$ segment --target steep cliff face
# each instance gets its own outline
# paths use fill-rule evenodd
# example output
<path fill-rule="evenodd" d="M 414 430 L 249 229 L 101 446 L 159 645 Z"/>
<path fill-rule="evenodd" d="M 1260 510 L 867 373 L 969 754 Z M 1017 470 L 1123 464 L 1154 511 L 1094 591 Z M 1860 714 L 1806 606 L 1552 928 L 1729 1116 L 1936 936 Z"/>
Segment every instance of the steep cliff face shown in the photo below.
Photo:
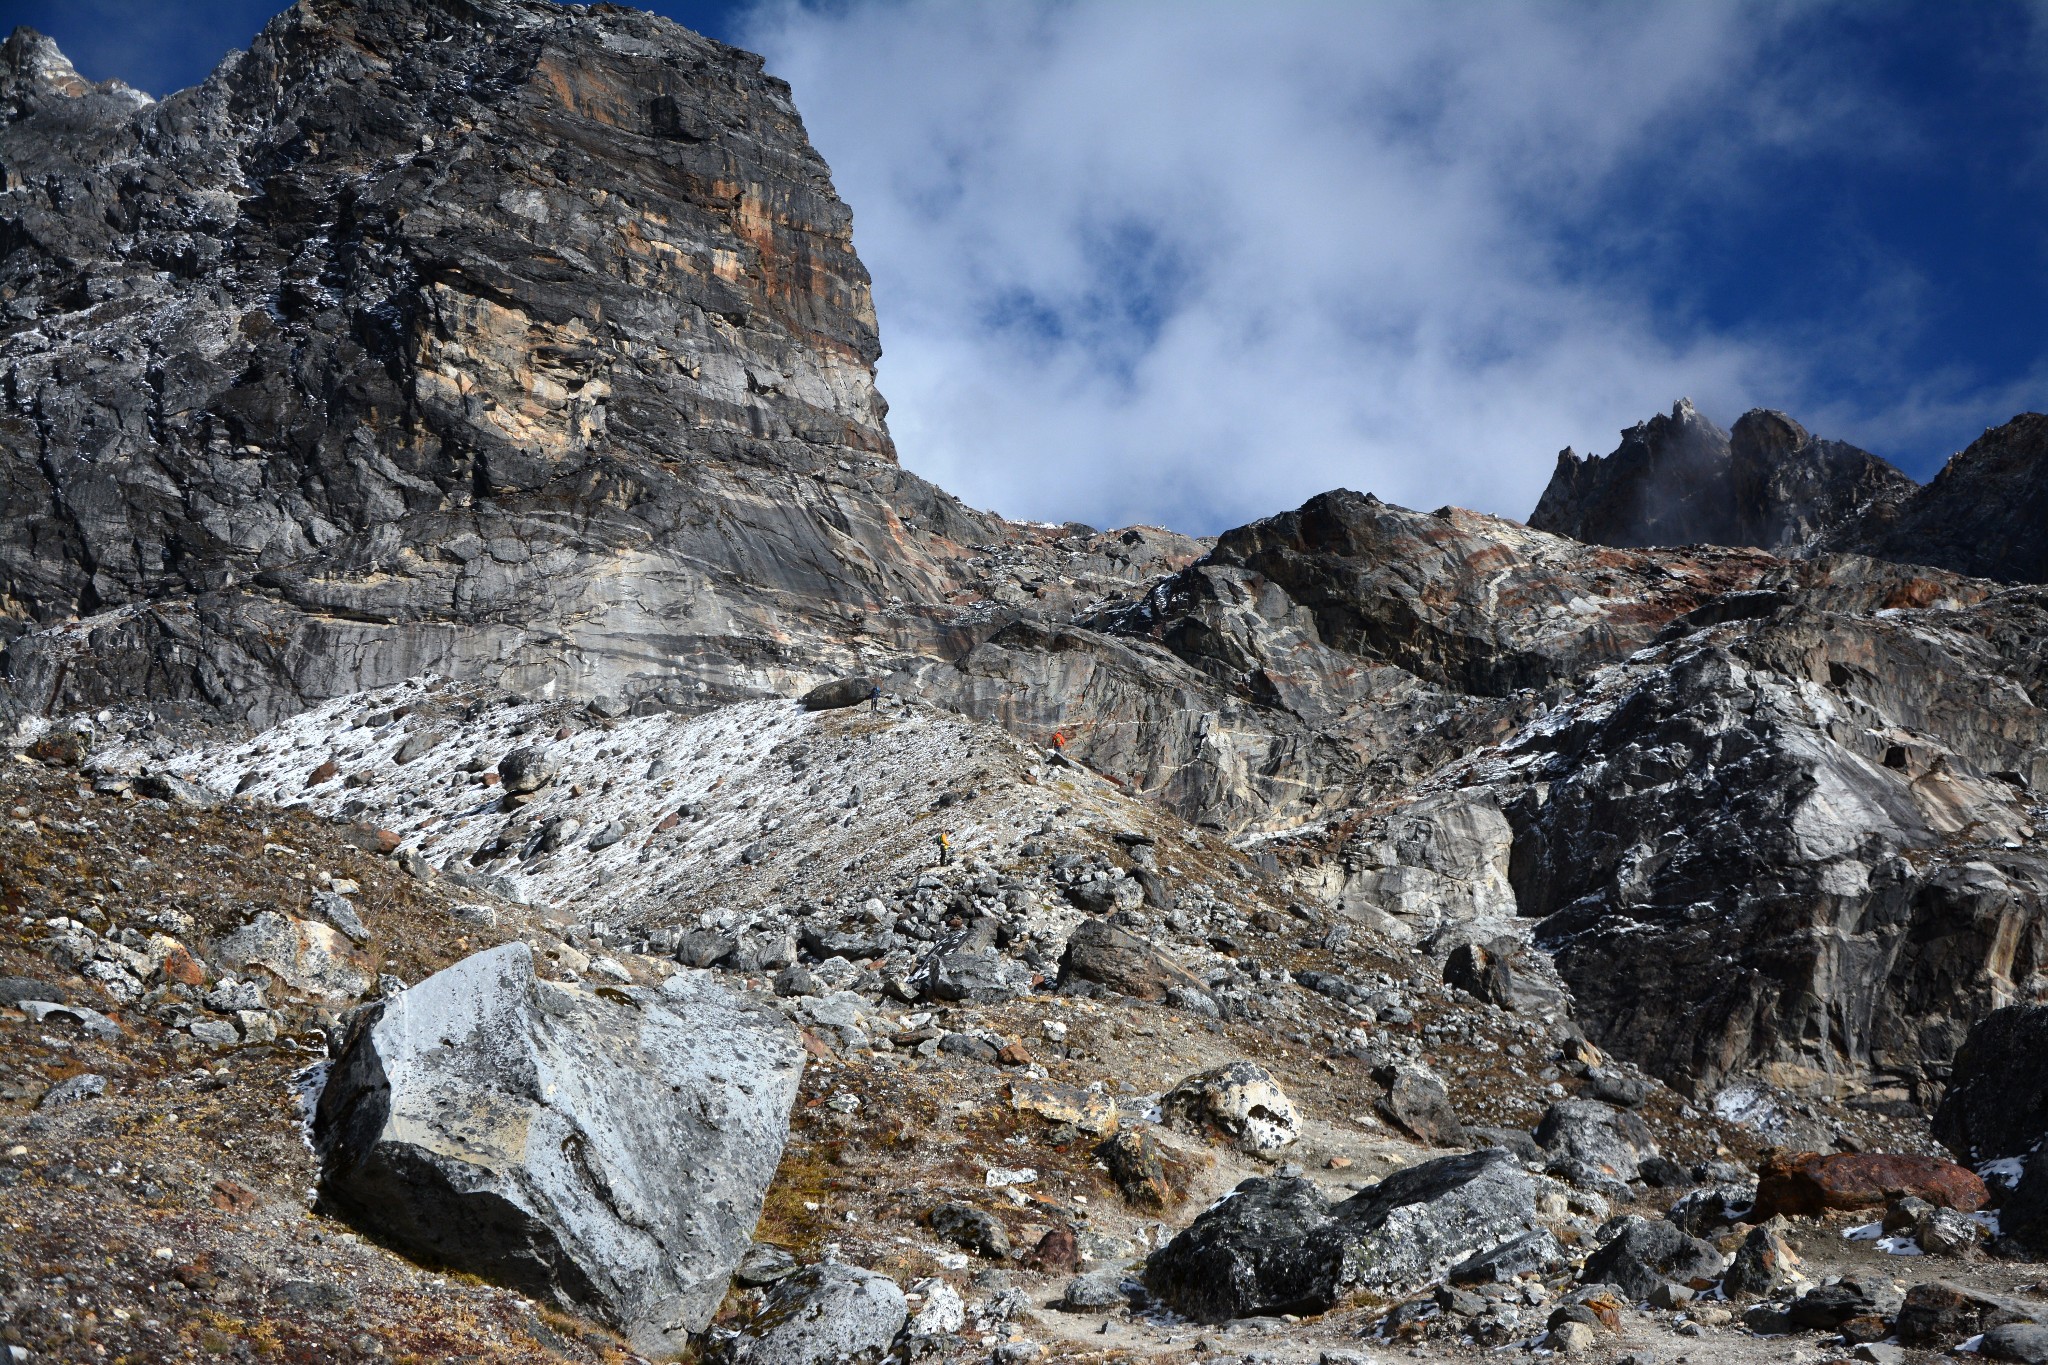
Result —
<path fill-rule="evenodd" d="M 201 86 L 150 105 L 126 89 L 85 87 L 45 40 L 20 32 L 3 51 L 0 210 L 0 513 L 15 530 L 0 547 L 0 595 L 11 680 L 35 705 L 62 708 L 145 691 L 262 719 L 319 697 L 431 670 L 539 687 L 697 703 L 772 690 L 869 657 L 935 649 L 972 591 L 966 545 L 1004 541 L 1009 531 L 897 468 L 872 376 L 878 347 L 866 274 L 850 247 L 850 220 L 788 97 L 757 59 L 645 14 L 508 0 L 316 0 L 289 10 Z"/>
<path fill-rule="evenodd" d="M 1759 617 L 1690 631 L 1617 669 L 1506 750 L 1532 760 L 1502 801 L 1515 828 L 1511 872 L 1521 914 L 1539 918 L 1537 941 L 1553 951 L 1590 1032 L 1673 1080 L 1709 1088 L 1730 1074 L 1774 1062 L 1816 1074 L 1884 1073 L 1930 1097 L 1972 1018 L 2040 990 L 2048 963 L 2048 857 L 2036 795 L 2048 779 L 2048 718 L 2026 685 L 2026 661 L 2009 657 L 1998 642 L 2048 627 L 2048 601 L 2037 591 L 1993 595 L 1959 579 L 1937 605 L 1872 613 L 1839 609 L 1822 590 L 1794 588 Z"/>

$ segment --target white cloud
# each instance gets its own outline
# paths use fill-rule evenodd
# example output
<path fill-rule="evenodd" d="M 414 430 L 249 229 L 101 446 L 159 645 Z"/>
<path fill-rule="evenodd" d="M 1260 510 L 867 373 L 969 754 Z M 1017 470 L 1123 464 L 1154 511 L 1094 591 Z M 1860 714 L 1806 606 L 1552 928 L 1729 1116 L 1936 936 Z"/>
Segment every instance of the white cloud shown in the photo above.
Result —
<path fill-rule="evenodd" d="M 1797 398 L 1797 357 L 1767 339 L 1660 328 L 1629 271 L 1586 271 L 1602 239 L 1633 251 L 1668 222 L 1601 223 L 1603 188 L 1636 159 L 1678 147 L 1697 160 L 1687 188 L 1706 197 L 1737 183 L 1747 148 L 1840 131 L 1863 117 L 1851 98 L 1766 55 L 1786 18 L 1764 6 L 1255 5 L 913 1 L 761 9 L 745 36 L 788 81 L 856 219 L 856 245 L 875 277 L 885 355 L 879 375 L 904 463 L 976 503 L 1016 516 L 1222 529 L 1342 484 L 1417 507 L 1451 502 L 1520 517 L 1533 506 L 1559 446 L 1608 450 L 1618 429 L 1689 394 L 1725 420 L 1751 402 Z"/>

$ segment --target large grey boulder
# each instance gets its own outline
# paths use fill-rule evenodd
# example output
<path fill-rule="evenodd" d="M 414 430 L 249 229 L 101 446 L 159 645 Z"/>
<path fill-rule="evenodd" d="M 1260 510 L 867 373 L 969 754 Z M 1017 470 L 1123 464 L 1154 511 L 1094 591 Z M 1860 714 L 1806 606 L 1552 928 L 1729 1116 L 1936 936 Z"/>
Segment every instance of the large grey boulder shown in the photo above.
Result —
<path fill-rule="evenodd" d="M 1085 981 L 1141 1000 L 1164 1001 L 1175 990 L 1206 996 L 1206 986 L 1163 953 L 1137 936 L 1101 920 L 1086 920 L 1077 926 L 1068 939 L 1060 961 L 1058 984 L 1063 990 Z"/>
<path fill-rule="evenodd" d="M 498 767 L 503 790 L 511 794 L 522 794 L 538 790 L 554 781 L 559 771 L 559 760 L 545 749 L 537 746 L 522 746 L 507 753 L 500 761 Z"/>
<path fill-rule="evenodd" d="M 806 711 L 817 711 L 848 708 L 869 700 L 876 687 L 874 680 L 864 674 L 830 680 L 811 689 L 801 699 L 801 704 Z"/>
<path fill-rule="evenodd" d="M 1595 1100 L 1567 1099 L 1553 1104 L 1545 1113 L 1535 1133 L 1536 1141 L 1551 1155 L 1554 1163 L 1583 1165 L 1598 1174 L 1629 1182 L 1637 1177 L 1641 1160 L 1656 1155 L 1658 1150 L 1647 1124 L 1635 1114 Z"/>
<path fill-rule="evenodd" d="M 607 985 L 593 990 L 538 980 L 529 948 L 516 942 L 473 956 L 356 1016 L 318 1105 L 314 1132 L 322 1156 L 321 1205 L 403 1252 L 504 1284 L 608 1322 L 646 1353 L 675 1352 L 709 1323 L 750 1240 L 784 1144 L 802 1065 L 801 1042 L 789 1022 L 692 973 L 677 974 L 657 990 Z"/>
<path fill-rule="evenodd" d="M 840 1362 L 878 1360 L 908 1321 L 907 1301 L 901 1289 L 888 1277 L 846 1265 L 829 1263 L 807 1268 L 776 1283 L 761 1314 L 711 1353 L 716 1365 L 836 1365 Z"/>
<path fill-rule="evenodd" d="M 1453 1265 L 1535 1230 L 1535 1186 L 1511 1154 L 1491 1150 L 1437 1159 L 1399 1172 L 1333 1207 L 1310 1181 L 1297 1178 L 1247 1180 L 1147 1261 L 1144 1284 L 1155 1297 L 1186 1317 L 1209 1322 L 1254 1315 L 1321 1312 L 1355 1290 L 1399 1291 L 1439 1277 Z"/>

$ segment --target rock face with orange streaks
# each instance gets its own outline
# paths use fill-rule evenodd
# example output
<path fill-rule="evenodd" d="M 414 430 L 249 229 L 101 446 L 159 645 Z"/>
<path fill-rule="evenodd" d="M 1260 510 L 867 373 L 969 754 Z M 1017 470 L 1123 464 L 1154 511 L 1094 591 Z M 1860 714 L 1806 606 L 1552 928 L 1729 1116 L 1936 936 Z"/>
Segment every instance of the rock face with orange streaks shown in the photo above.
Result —
<path fill-rule="evenodd" d="M 781 83 L 754 58 L 646 14 L 509 0 L 315 0 L 284 13 L 202 85 L 154 102 L 125 87 L 87 85 L 48 41 L 24 29 L 0 49 L 0 244 L 0 523 L 0 634 L 13 687 L 35 706 L 67 709 L 135 695 L 262 720 L 317 698 L 429 671 L 693 707 L 793 687 L 880 654 L 937 650 L 977 587 L 965 546 L 1011 533 L 897 467 L 872 373 L 879 351 L 867 274 L 851 249 L 850 220 Z"/>

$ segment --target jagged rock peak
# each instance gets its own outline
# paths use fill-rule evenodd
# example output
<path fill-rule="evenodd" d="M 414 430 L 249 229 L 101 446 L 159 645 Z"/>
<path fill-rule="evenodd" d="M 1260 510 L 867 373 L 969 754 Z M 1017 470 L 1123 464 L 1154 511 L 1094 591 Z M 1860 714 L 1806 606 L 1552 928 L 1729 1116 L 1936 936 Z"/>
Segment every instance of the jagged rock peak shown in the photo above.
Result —
<path fill-rule="evenodd" d="M 84 79 L 51 38 L 25 25 L 16 27 L 0 47 L 0 124 L 31 114 L 56 99 L 78 99 L 98 92 L 139 108 L 149 103 L 149 97 L 118 80 L 94 84 Z"/>
<path fill-rule="evenodd" d="M 2010 582 L 2048 582 L 2048 417 L 2028 412 L 1984 433 L 1923 488 L 1885 460 L 1847 443 L 1816 437 L 1782 411 L 1752 409 L 1724 434 L 1683 399 L 1670 413 L 1628 429 L 1612 455 L 1588 458 L 1566 449 L 1528 524 L 1586 542 L 1620 547 L 1704 543 L 1753 546 L 1796 557 L 1843 551 Z"/>
<path fill-rule="evenodd" d="M 1709 543 L 1739 544 L 1727 488 L 1728 434 L 1702 415 L 1689 399 L 1680 399 L 1669 412 L 1624 430 L 1618 449 L 1606 457 L 1580 457 L 1568 449 L 1560 454 L 1554 474 L 1529 522 L 1532 527 L 1583 541 L 1623 547 Z"/>
<path fill-rule="evenodd" d="M 1580 457 L 1567 449 L 1529 522 L 1532 526 L 1590 542 L 1618 546 L 1703 543 L 1753 546 L 1791 555 L 1812 552 L 1826 536 L 1859 519 L 1880 516 L 1912 494 L 1916 484 L 1880 458 L 1845 443 L 1818 439 L 1784 413 L 1752 409 L 1726 433 L 1684 399 L 1668 414 L 1627 429 L 1617 450 L 1605 457 Z"/>

